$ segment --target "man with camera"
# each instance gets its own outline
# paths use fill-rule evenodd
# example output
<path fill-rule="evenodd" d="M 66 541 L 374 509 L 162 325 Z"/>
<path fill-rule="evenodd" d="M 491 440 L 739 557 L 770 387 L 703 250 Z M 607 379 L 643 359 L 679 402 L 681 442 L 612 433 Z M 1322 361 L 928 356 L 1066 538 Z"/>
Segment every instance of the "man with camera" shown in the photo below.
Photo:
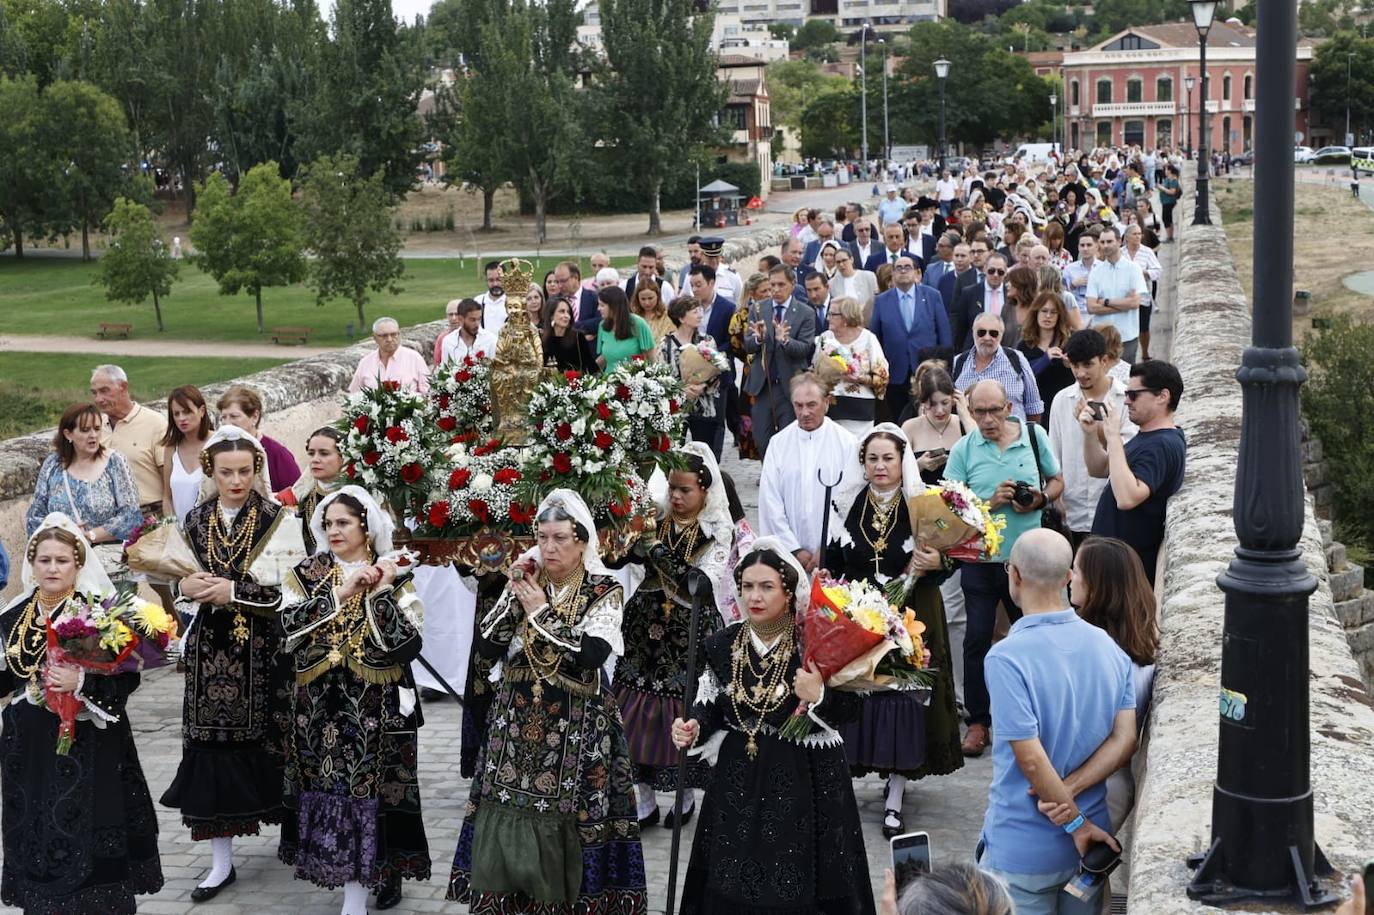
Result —
<path fill-rule="evenodd" d="M 1047 436 L 1038 423 L 1024 421 L 1014 414 L 1012 404 L 1002 383 L 990 379 L 976 382 L 965 394 L 979 431 L 964 436 L 950 452 L 944 478 L 964 482 L 978 497 L 988 501 L 994 513 L 1007 521 L 1000 551 L 963 567 L 961 575 L 968 624 L 964 640 L 964 692 L 968 729 L 962 747 L 965 756 L 979 757 L 990 743 L 989 730 L 991 723 L 988 692 L 984 679 L 984 661 L 992 641 L 999 601 L 1013 622 L 1022 614 L 1011 594 L 1004 563 L 1019 537 L 1041 526 L 1043 511 L 1063 492 L 1063 477 Z"/>

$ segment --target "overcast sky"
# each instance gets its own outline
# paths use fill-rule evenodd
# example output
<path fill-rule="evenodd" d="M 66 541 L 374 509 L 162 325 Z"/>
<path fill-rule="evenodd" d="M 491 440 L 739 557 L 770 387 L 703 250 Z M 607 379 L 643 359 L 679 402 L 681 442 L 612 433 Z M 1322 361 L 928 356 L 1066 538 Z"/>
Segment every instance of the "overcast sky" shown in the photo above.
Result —
<path fill-rule="evenodd" d="M 407 22 L 412 22 L 416 15 L 427 16 L 430 8 L 434 0 L 391 0 L 394 16 Z M 320 0 L 319 6 L 323 17 L 327 20 L 331 14 L 334 5 L 333 0 Z"/>

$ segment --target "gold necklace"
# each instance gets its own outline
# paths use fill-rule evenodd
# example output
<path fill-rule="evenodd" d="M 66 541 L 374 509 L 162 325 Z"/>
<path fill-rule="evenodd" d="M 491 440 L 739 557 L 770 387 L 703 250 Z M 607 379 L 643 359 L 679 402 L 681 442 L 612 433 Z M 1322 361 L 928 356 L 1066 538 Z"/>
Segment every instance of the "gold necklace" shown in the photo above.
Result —
<path fill-rule="evenodd" d="M 766 716 L 777 710 L 786 700 L 788 694 L 784 684 L 789 662 L 795 649 L 795 629 L 790 625 L 784 626 L 778 641 L 756 666 L 751 655 L 751 633 L 756 631 L 750 623 L 740 627 L 733 645 L 730 684 L 728 693 L 742 732 L 747 735 L 746 751 L 751 759 L 756 758 L 758 750 L 756 736 L 763 726 Z M 743 710 L 751 711 L 755 718 L 751 727 Z M 753 686 L 746 686 L 746 675 L 752 680 Z M 782 619 L 791 624 L 785 613 Z"/>
<path fill-rule="evenodd" d="M 49 616 L 74 595 L 74 588 L 70 588 L 50 604 L 42 600 L 41 592 L 36 591 L 15 627 L 5 653 L 11 667 L 18 679 L 28 680 L 33 678 L 45 658 L 46 624 Z"/>
<path fill-rule="evenodd" d="M 679 533 L 675 520 L 669 517 L 658 523 L 657 538 L 676 556 L 689 564 L 696 549 L 702 533 L 698 517 L 686 523 Z M 663 585 L 664 599 L 661 606 L 666 621 L 671 619 L 674 606 L 673 598 L 676 592 L 667 578 L 660 574 L 660 580 Z"/>
<path fill-rule="evenodd" d="M 944 436 L 953 421 L 954 415 L 953 413 L 947 418 L 943 428 L 937 428 L 933 420 L 930 419 L 929 415 L 923 413 L 922 416 L 926 419 L 928 424 L 942 441 Z"/>
<path fill-rule="evenodd" d="M 250 507 L 238 534 L 223 531 L 220 505 L 217 501 L 209 522 L 207 533 L 207 564 L 212 575 L 229 578 L 231 573 L 249 549 L 256 526 L 258 513 L 256 505 Z M 231 633 L 232 637 L 241 645 L 248 640 L 250 633 L 243 612 L 236 608 Z"/>
<path fill-rule="evenodd" d="M 538 701 L 544 693 L 543 684 L 550 681 L 556 676 L 563 659 L 562 653 L 557 647 L 542 640 L 527 614 L 521 624 L 521 635 L 525 656 L 530 666 L 534 682 L 531 694 Z M 554 579 L 546 573 L 541 576 L 541 584 L 549 598 L 549 610 L 566 626 L 575 625 L 583 604 L 582 585 L 585 579 L 585 567 L 579 565 L 575 571 L 560 581 Z"/>
<path fill-rule="evenodd" d="M 330 647 L 326 659 L 331 666 L 336 665 L 344 659 L 345 652 L 357 662 L 362 663 L 361 644 L 366 632 L 363 616 L 364 594 L 358 593 L 346 599 L 322 636 Z M 326 588 L 340 588 L 344 583 L 343 565 L 336 560 L 328 577 L 319 587 L 321 591 Z M 368 562 L 373 560 L 369 551 Z"/>
<path fill-rule="evenodd" d="M 898 514 L 897 509 L 901 498 L 895 494 L 885 503 L 878 498 L 874 489 L 870 486 L 868 490 L 866 505 L 869 522 L 865 523 L 861 518 L 860 533 L 873 550 L 874 575 L 879 574 L 881 562 L 888 546 L 888 538 L 894 529 Z M 870 528 L 877 537 L 870 536 Z"/>

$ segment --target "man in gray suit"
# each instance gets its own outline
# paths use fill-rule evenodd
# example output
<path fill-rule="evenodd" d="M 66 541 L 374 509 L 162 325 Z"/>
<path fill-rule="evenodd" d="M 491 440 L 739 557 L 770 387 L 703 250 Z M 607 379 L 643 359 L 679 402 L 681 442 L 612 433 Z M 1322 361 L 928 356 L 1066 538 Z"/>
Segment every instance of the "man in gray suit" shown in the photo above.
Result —
<path fill-rule="evenodd" d="M 765 303 L 750 303 L 748 318 L 750 330 L 744 336 L 745 353 L 757 354 L 748 376 L 744 392 L 757 398 L 751 410 L 753 438 L 763 458 L 772 435 L 795 420 L 788 383 L 793 376 L 809 369 L 816 333 L 815 314 L 812 307 L 793 298 L 795 277 L 787 267 L 780 265 L 769 271 L 771 299 Z"/>

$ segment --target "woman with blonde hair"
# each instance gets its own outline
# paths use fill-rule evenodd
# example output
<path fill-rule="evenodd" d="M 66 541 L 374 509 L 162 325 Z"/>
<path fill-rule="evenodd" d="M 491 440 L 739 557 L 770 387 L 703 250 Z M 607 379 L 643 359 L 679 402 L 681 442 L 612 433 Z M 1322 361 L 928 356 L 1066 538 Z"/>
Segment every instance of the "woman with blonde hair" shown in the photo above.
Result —
<path fill-rule="evenodd" d="M 661 343 L 665 336 L 674 332 L 676 326 L 669 316 L 668 304 L 663 300 L 661 285 L 655 282 L 637 285 L 631 304 L 631 313 L 643 318 L 649 325 L 654 337 L 655 345 Z"/>
<path fill-rule="evenodd" d="M 829 327 L 816 340 L 813 365 L 824 377 L 830 377 L 827 362 L 837 356 L 849 365 L 849 374 L 835 380 L 831 390 L 832 401 L 827 415 L 857 437 L 863 436 L 872 428 L 876 418 L 876 404 L 885 395 L 889 376 L 888 363 L 877 337 L 864 326 L 863 307 L 855 298 L 841 297 L 832 300 L 827 318 Z"/>
<path fill-rule="evenodd" d="M 267 459 L 266 469 L 269 487 L 274 492 L 288 488 L 300 478 L 301 472 L 289 449 L 280 442 L 261 433 L 260 427 L 265 415 L 262 399 L 253 388 L 242 384 L 230 387 L 219 399 L 216 406 L 220 421 L 241 428 L 261 444 Z"/>
<path fill-rule="evenodd" d="M 1045 406 L 1041 421 L 1048 429 L 1050 410 L 1055 394 L 1074 382 L 1074 375 L 1064 356 L 1063 348 L 1073 331 L 1071 314 L 1059 292 L 1052 290 L 1042 290 L 1036 296 L 1022 325 L 1020 339 L 1016 346 L 1026 357 L 1035 375 L 1038 389 Z"/>

